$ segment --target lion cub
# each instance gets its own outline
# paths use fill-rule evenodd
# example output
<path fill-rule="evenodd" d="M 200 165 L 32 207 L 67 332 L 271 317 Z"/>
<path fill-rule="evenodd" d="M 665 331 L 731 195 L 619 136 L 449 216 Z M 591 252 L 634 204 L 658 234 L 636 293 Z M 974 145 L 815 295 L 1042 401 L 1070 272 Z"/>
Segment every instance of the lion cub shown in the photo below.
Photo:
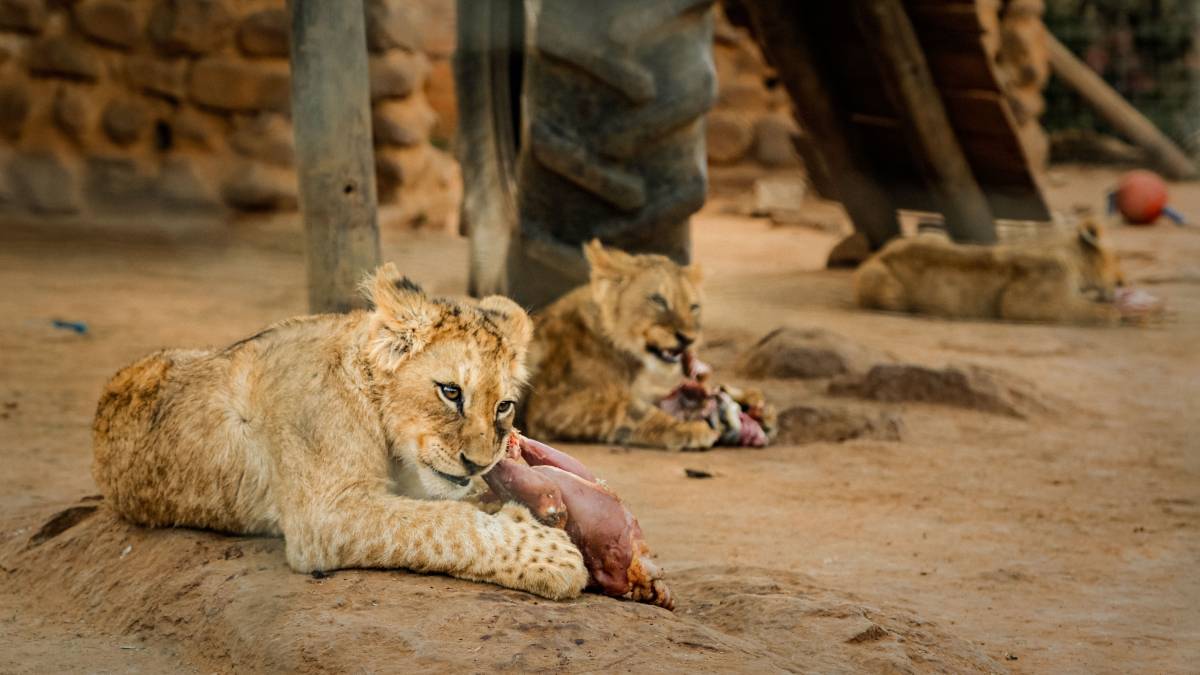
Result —
<path fill-rule="evenodd" d="M 375 309 L 347 314 L 300 317 L 277 323 L 256 335 L 219 350 L 170 350 L 154 353 L 118 372 L 104 389 L 94 421 L 94 475 L 109 504 L 130 521 L 149 526 L 190 526 L 239 533 L 284 536 L 289 566 L 300 572 L 346 568 L 406 568 L 489 582 L 557 599 L 578 596 L 588 579 L 581 556 L 564 531 L 539 525 L 524 507 L 511 503 L 492 515 L 462 500 L 480 484 L 479 477 L 501 458 L 512 424 L 518 394 L 526 377 L 525 357 L 533 326 L 524 311 L 508 299 L 495 296 L 478 301 L 429 298 L 388 263 L 363 285 Z"/>
<path fill-rule="evenodd" d="M 720 434 L 703 421 L 680 421 L 658 408 L 657 403 L 683 380 L 682 356 L 699 339 L 701 306 L 700 273 L 696 266 L 683 267 L 660 255 L 631 255 L 593 241 L 583 248 L 590 267 L 590 283 L 571 291 L 535 317 L 535 337 L 532 349 L 533 379 L 526 401 L 526 424 L 531 436 L 568 440 L 618 443 L 678 450 L 711 448 Z"/>
<path fill-rule="evenodd" d="M 1121 321 L 1122 314 L 1112 302 L 1116 288 L 1124 284 L 1115 254 L 1104 244 L 1102 229 L 1095 222 L 1085 221 L 1074 234 L 1052 242 L 986 246 L 956 244 L 941 235 L 925 234 L 894 240 L 860 266 L 853 277 L 857 303 L 864 308 L 921 313 L 951 318 L 995 318 L 1018 321 L 1109 324 Z"/>

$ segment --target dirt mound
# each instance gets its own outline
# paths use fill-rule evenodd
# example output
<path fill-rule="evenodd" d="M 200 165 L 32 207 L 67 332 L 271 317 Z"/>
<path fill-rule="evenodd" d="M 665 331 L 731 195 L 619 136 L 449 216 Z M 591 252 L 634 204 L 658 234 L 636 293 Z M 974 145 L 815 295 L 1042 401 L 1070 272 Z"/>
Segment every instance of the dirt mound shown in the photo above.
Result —
<path fill-rule="evenodd" d="M 872 415 L 844 408 L 815 407 L 801 405 L 789 408 L 780 413 L 778 421 L 779 432 L 774 442 L 781 445 L 799 445 L 817 442 L 841 442 L 858 438 L 896 441 L 900 440 L 901 424 L 899 417 L 887 413 Z"/>
<path fill-rule="evenodd" d="M 342 571 L 320 579 L 291 572 L 285 565 L 281 540 L 230 536 L 187 530 L 150 530 L 127 525 L 101 504 L 99 508 L 35 514 L 4 523 L 0 557 L 9 589 L 21 589 L 4 601 L 19 612 L 39 611 L 129 640 L 180 644 L 180 658 L 204 670 L 265 670 L 298 672 L 454 669 L 523 671 L 542 670 L 630 670 L 707 671 L 758 668 L 823 672 L 995 672 L 1003 669 L 967 642 L 946 634 L 906 612 L 868 606 L 853 597 L 821 587 L 805 576 L 761 568 L 699 567 L 676 571 L 672 582 L 681 601 L 677 613 L 591 594 L 571 603 L 548 602 L 523 593 L 441 577 L 389 571 Z"/>
<path fill-rule="evenodd" d="M 1020 418 L 1050 410 L 1046 398 L 1039 394 L 1033 384 L 1006 373 L 973 365 L 953 366 L 937 369 L 911 364 L 881 364 L 872 367 L 865 375 L 841 377 L 831 382 L 828 391 L 833 396 L 850 396 L 882 402 L 922 402 L 954 406 Z"/>
<path fill-rule="evenodd" d="M 742 355 L 737 367 L 741 375 L 752 378 L 808 379 L 831 377 L 851 373 L 865 372 L 872 364 L 891 360 L 888 356 L 859 344 L 836 333 L 818 328 L 799 328 L 781 327 L 770 332 Z"/>

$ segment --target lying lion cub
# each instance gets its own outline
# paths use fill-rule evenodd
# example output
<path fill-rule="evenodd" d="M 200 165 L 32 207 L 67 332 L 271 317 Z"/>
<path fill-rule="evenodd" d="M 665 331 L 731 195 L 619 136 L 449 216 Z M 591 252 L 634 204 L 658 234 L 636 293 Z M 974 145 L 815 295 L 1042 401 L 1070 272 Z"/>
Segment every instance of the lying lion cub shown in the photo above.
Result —
<path fill-rule="evenodd" d="M 1124 283 L 1115 254 L 1104 245 L 1102 230 L 1095 222 L 1085 221 L 1076 233 L 1053 242 L 986 246 L 955 244 L 939 234 L 925 234 L 894 240 L 860 266 L 853 277 L 857 304 L 866 308 L 929 314 L 951 318 L 997 318 L 1006 320 L 1109 324 L 1119 322 L 1123 315 L 1112 303 L 1116 289 Z"/>
<path fill-rule="evenodd" d="M 683 380 L 683 356 L 699 338 L 701 302 L 699 270 L 694 266 L 683 267 L 660 255 L 631 255 L 593 241 L 583 249 L 590 266 L 590 282 L 562 297 L 536 317 L 532 387 L 526 399 L 526 424 L 531 436 L 583 441 L 609 442 L 672 449 L 710 449 L 718 439 L 720 433 L 703 420 L 682 421 L 659 409 L 658 403 Z"/>
<path fill-rule="evenodd" d="M 353 567 L 406 568 L 495 583 L 557 599 L 578 596 L 589 578 L 581 556 L 564 531 L 537 524 L 525 507 L 510 503 L 493 516 L 461 500 L 505 453 L 520 388 L 526 376 L 525 357 L 533 326 L 524 311 L 509 299 L 493 296 L 480 301 L 431 299 L 388 264 L 364 285 L 375 307 L 372 311 L 293 318 L 220 350 L 167 350 L 152 354 L 115 374 L 101 397 L 94 423 L 94 476 L 110 504 L 129 521 L 151 526 L 190 526 L 240 533 L 284 536 L 289 566 L 302 572 Z"/>

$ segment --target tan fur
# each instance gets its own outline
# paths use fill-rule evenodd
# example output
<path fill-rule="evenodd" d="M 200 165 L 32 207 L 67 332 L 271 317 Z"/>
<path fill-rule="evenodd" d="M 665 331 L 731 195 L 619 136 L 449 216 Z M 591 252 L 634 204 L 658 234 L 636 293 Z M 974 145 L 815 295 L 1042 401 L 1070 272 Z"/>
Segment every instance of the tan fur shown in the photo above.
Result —
<path fill-rule="evenodd" d="M 533 382 L 526 402 L 527 426 L 532 436 L 569 440 L 607 442 L 673 449 L 712 447 L 719 434 L 703 421 L 681 422 L 657 408 L 657 402 L 682 381 L 682 365 L 663 359 L 698 341 L 700 329 L 700 272 L 695 266 L 683 267 L 660 255 L 632 255 L 591 242 L 584 250 L 591 269 L 589 283 L 564 296 L 535 318 Z"/>
<path fill-rule="evenodd" d="M 290 319 L 219 351 L 159 351 L 120 371 L 106 386 L 94 420 L 94 477 L 109 501 L 125 518 L 149 526 L 188 526 L 285 537 L 287 561 L 300 572 L 351 567 L 406 568 L 490 582 L 556 599 L 577 596 L 588 580 L 581 556 L 563 531 L 539 525 L 524 507 L 511 503 L 493 515 L 461 500 L 480 488 L 479 476 L 502 456 L 515 411 L 515 401 L 526 377 L 524 361 L 533 326 L 525 313 L 507 298 L 492 297 L 479 301 L 431 300 L 386 265 L 367 284 L 374 310 Z M 458 385 L 462 409 L 436 383 Z M 464 477 L 465 487 L 437 474 Z"/>
<path fill-rule="evenodd" d="M 1104 244 L 1101 228 L 1090 220 L 1081 225 L 1078 233 L 1048 243 L 984 246 L 954 244 L 941 235 L 927 234 L 894 240 L 858 268 L 853 279 L 857 303 L 864 308 L 920 313 L 952 318 L 995 318 L 1008 320 L 1095 324 L 1119 323 L 1122 315 L 1111 303 L 1116 287 L 1124 284 L 1116 257 Z"/>

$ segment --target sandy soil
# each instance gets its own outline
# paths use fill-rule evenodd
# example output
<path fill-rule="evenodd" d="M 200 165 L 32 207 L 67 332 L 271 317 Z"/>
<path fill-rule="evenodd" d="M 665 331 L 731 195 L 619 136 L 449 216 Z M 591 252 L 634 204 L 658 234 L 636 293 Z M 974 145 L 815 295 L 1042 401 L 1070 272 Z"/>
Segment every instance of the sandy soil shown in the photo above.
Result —
<path fill-rule="evenodd" d="M 229 343 L 304 307 L 302 255 L 294 222 L 241 224 L 221 238 L 204 229 L 167 236 L 149 223 L 130 223 L 139 235 L 119 238 L 12 224 L 0 229 L 0 646 L 0 672 L 408 671 L 413 669 L 746 670 L 913 672 L 1193 672 L 1200 653 L 1200 328 L 1200 229 L 1123 228 L 1113 233 L 1130 277 L 1167 300 L 1173 315 L 1157 327 L 1104 329 L 941 321 L 858 312 L 851 307 L 847 273 L 819 270 L 835 239 L 829 234 L 722 214 L 716 204 L 695 220 L 696 253 L 707 269 L 709 357 L 728 378 L 736 353 L 776 326 L 823 327 L 908 363 L 982 365 L 1030 382 L 1027 394 L 1047 402 L 1047 411 L 1020 418 L 926 404 L 854 403 L 856 409 L 898 417 L 902 438 L 682 454 L 588 446 L 571 448 L 619 491 L 633 508 L 681 600 L 678 613 L 592 596 L 570 603 L 551 603 L 494 587 L 402 572 L 343 571 L 321 581 L 287 571 L 279 541 L 131 528 L 90 500 L 90 419 L 101 384 L 116 368 L 156 347 Z M 441 235 L 391 232 L 385 235 L 386 255 L 437 293 L 465 288 L 465 242 Z M 1052 174 L 1055 207 L 1100 206 L 1111 172 L 1071 167 Z M 825 396 L 824 382 L 758 381 L 778 405 L 848 405 Z M 1179 210 L 1200 219 L 1200 185 L 1185 185 L 1172 196 Z M 44 525 L 69 506 L 78 523 L 59 532 Z M 86 336 L 52 327 L 55 318 L 88 322 Z M 711 471 L 711 480 L 686 479 L 684 467 Z"/>

